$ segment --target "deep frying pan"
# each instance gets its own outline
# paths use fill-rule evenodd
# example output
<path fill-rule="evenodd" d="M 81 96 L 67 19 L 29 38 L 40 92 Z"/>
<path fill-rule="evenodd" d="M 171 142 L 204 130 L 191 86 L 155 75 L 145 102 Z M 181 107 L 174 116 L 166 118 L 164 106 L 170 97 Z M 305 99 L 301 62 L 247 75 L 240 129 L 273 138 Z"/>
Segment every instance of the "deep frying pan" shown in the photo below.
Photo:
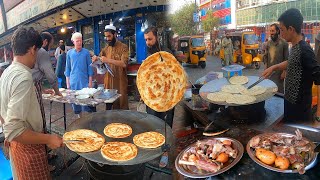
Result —
<path fill-rule="evenodd" d="M 220 79 L 212 80 L 201 87 L 200 92 L 200 96 L 205 100 L 211 103 L 220 105 L 235 106 L 241 106 L 237 104 L 229 104 L 225 102 L 216 102 L 208 99 L 207 96 L 208 93 L 217 92 L 219 92 L 224 85 L 226 85 L 230 84 L 227 78 L 222 78 Z M 264 79 L 263 81 L 256 85 L 261 86 L 262 86 L 267 88 L 266 92 L 260 95 L 255 96 L 257 100 L 249 104 L 255 104 L 266 100 L 274 96 L 278 89 L 276 84 L 272 81 L 268 79 Z M 259 80 L 259 76 L 247 76 L 249 80 L 250 81 L 243 86 L 247 87 L 250 86 L 250 85 Z"/>

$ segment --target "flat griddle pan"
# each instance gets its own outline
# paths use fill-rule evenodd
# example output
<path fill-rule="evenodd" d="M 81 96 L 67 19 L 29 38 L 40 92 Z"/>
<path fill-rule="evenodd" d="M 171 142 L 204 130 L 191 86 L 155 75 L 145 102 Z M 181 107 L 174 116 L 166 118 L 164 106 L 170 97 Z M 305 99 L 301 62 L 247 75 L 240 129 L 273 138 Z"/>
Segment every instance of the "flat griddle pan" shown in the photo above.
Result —
<path fill-rule="evenodd" d="M 105 137 L 106 142 L 110 142 L 117 141 L 133 143 L 133 137 L 138 134 L 149 131 L 157 131 L 165 136 L 165 132 L 164 130 L 165 126 L 163 120 L 155 116 L 145 113 L 135 111 L 123 110 L 108 110 L 110 111 L 99 112 L 93 113 L 89 115 L 79 119 L 70 124 L 67 131 L 79 129 L 89 129 L 94 131 L 100 134 Z M 111 165 L 134 165 L 144 163 L 154 159 L 162 155 L 163 152 L 160 147 L 155 149 L 144 149 L 138 147 L 138 155 L 133 159 L 128 161 L 120 162 L 116 162 L 107 160 L 102 157 L 100 150 L 98 151 L 87 153 L 77 153 L 81 156 L 86 159 L 97 163 Z M 129 137 L 125 138 L 118 139 L 110 138 L 104 135 L 103 131 L 106 125 L 111 123 L 123 123 L 127 124 L 132 127 L 133 132 Z M 171 129 L 169 125 L 166 125 L 167 132 L 166 143 L 172 145 L 173 138 Z"/>

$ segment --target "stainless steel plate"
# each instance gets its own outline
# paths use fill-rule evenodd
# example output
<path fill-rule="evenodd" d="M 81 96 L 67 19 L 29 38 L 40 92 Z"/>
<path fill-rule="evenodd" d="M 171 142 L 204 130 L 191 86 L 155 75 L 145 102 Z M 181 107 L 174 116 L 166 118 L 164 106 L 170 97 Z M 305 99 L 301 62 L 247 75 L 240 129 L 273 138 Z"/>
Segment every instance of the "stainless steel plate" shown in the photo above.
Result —
<path fill-rule="evenodd" d="M 225 102 L 216 102 L 208 99 L 207 97 L 208 93 L 219 92 L 224 85 L 229 85 L 230 83 L 228 79 L 226 78 L 220 78 L 222 79 L 217 79 L 209 82 L 202 86 L 200 90 L 200 96 L 205 100 L 211 103 L 212 103 L 220 105 L 237 106 L 242 106 L 238 104 L 229 104 Z M 266 100 L 270 98 L 275 95 L 275 94 L 278 90 L 277 85 L 272 81 L 268 79 L 264 80 L 258 84 L 258 86 L 262 86 L 266 88 L 267 88 L 266 92 L 262 94 L 255 96 L 256 97 L 256 101 L 249 104 L 253 104 L 261 102 Z M 258 80 L 260 78 L 257 76 L 247 76 L 249 80 L 248 83 L 244 84 L 245 88 L 249 86 Z"/>
<path fill-rule="evenodd" d="M 248 154 L 252 160 L 261 166 L 270 170 L 283 173 L 298 173 L 298 171 L 296 170 L 282 170 L 278 168 L 262 163 L 255 155 L 253 148 L 250 148 L 250 143 L 251 139 L 258 137 L 265 137 L 270 136 L 276 134 L 278 134 L 285 137 L 292 137 L 296 135 L 284 133 L 265 133 L 256 136 L 250 139 L 250 141 L 247 143 L 246 149 Z M 311 155 L 311 159 L 307 166 L 306 165 L 305 170 L 308 170 L 315 166 L 317 162 L 316 163 L 318 153 L 314 153 L 313 150 L 312 151 L 310 154 Z M 310 143 L 312 147 L 310 148 L 314 149 L 315 148 L 315 144 L 309 140 L 305 138 L 302 138 L 310 142 Z"/>
<path fill-rule="evenodd" d="M 222 141 L 225 140 L 230 140 L 232 143 L 232 147 L 238 151 L 237 157 L 229 164 L 224 167 L 218 171 L 214 173 L 210 172 L 202 171 L 196 168 L 193 167 L 195 166 L 186 165 L 182 165 L 178 163 L 181 158 L 182 158 L 183 154 L 193 147 L 196 146 L 196 143 L 194 143 L 182 151 L 180 153 L 177 157 L 175 161 L 175 166 L 178 172 L 183 175 L 187 177 L 194 178 L 204 178 L 217 175 L 222 173 L 228 170 L 233 167 L 233 166 L 239 162 L 243 155 L 244 149 L 242 144 L 238 141 L 234 139 L 225 137 L 220 137 L 222 138 L 209 138 L 201 141 L 206 141 L 210 139 L 214 139 Z"/>

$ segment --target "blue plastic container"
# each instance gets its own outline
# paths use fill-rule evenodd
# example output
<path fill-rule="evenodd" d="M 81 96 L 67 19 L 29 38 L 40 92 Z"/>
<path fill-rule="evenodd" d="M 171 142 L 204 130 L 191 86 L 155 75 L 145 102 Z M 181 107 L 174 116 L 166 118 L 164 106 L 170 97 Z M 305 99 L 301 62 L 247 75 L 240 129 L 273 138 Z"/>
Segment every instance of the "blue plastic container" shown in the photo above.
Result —
<path fill-rule="evenodd" d="M 6 159 L 3 152 L 1 148 L 0 149 L 0 180 L 11 180 L 13 179 L 12 174 L 10 163 L 10 161 Z"/>

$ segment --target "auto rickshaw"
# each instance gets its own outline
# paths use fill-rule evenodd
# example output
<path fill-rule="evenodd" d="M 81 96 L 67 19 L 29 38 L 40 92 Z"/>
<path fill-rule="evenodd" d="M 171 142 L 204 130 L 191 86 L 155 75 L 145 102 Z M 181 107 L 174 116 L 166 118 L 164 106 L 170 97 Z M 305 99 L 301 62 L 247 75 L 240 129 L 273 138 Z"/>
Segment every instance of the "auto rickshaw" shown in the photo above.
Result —
<path fill-rule="evenodd" d="M 181 62 L 198 65 L 199 66 L 204 69 L 206 66 L 206 62 L 207 54 L 206 47 L 204 41 L 204 37 L 202 36 L 183 36 L 185 37 L 181 37 L 178 41 L 178 48 L 177 50 L 182 52 L 184 56 L 185 57 L 179 60 Z"/>
<path fill-rule="evenodd" d="M 246 65 L 250 65 L 256 69 L 259 69 L 261 65 L 262 57 L 259 52 L 259 49 L 258 38 L 253 32 L 247 31 L 249 32 L 233 32 L 229 33 L 231 39 L 233 43 L 233 47 L 234 51 L 233 56 L 233 62 L 236 63 Z M 219 54 L 219 55 L 221 59 L 222 66 L 226 65 L 225 64 L 224 57 L 224 49 L 221 44 L 221 48 Z"/>

